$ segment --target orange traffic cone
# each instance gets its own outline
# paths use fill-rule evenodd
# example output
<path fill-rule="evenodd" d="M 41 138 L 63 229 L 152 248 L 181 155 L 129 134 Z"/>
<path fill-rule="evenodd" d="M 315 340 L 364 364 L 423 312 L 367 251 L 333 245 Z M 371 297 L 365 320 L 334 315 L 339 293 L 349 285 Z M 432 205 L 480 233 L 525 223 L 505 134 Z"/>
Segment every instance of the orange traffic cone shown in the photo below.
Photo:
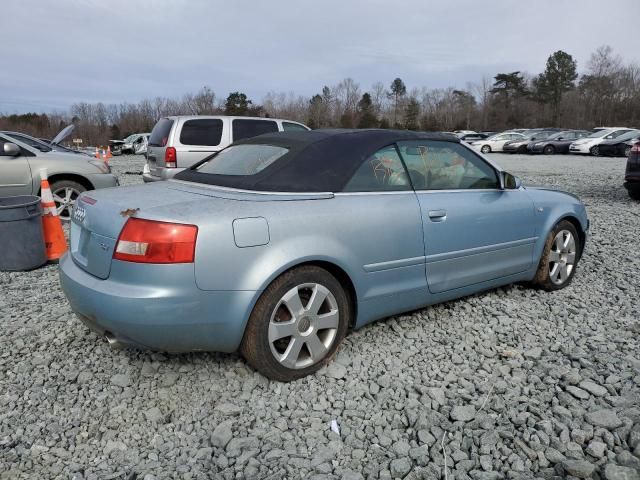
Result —
<path fill-rule="evenodd" d="M 67 245 L 61 221 L 58 215 L 56 207 L 48 181 L 47 168 L 40 169 L 41 185 L 41 199 L 43 210 L 42 220 L 46 253 L 49 262 L 57 262 L 60 258 L 67 250 Z"/>
<path fill-rule="evenodd" d="M 110 149 L 110 145 L 109 147 L 108 145 L 106 153 L 104 160 L 105 164 L 106 162 L 107 164 L 112 157 L 112 154 Z"/>
<path fill-rule="evenodd" d="M 97 146 L 95 149 L 95 158 L 100 159 L 101 159 L 101 155 L 99 150 Z"/>

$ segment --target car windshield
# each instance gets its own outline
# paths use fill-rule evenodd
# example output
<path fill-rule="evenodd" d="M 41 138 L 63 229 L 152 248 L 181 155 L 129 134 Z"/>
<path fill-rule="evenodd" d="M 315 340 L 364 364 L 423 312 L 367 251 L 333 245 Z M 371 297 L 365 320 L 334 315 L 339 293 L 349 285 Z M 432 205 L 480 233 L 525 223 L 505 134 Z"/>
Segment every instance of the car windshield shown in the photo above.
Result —
<path fill-rule="evenodd" d="M 599 130 L 592 133 L 586 137 L 584 138 L 601 138 L 609 134 L 611 132 L 608 130 Z"/>
<path fill-rule="evenodd" d="M 283 147 L 270 145 L 260 145 L 250 144 L 248 145 L 238 145 L 229 147 L 219 153 L 197 167 L 197 170 L 202 173 L 221 175 L 230 175 L 245 176 L 257 174 L 273 163 L 288 152 L 289 150 Z"/>
<path fill-rule="evenodd" d="M 138 135 L 137 134 L 133 134 L 127 137 L 123 140 L 125 143 L 129 143 L 133 141 Z"/>

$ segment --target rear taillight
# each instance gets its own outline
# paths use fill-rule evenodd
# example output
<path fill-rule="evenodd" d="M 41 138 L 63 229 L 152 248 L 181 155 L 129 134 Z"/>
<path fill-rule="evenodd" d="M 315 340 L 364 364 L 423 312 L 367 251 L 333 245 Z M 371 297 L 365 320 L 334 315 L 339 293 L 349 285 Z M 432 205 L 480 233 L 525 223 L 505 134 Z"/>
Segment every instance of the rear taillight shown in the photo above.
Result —
<path fill-rule="evenodd" d="M 164 264 L 173 263 L 190 263 L 194 262 L 196 238 L 198 230 L 197 226 L 193 225 L 163 222 L 134 218 L 129 218 L 120 234 L 113 257 L 114 259 L 131 262 Z"/>
<path fill-rule="evenodd" d="M 640 153 L 640 142 L 635 144 L 634 144 L 632 148 L 631 147 L 631 152 L 638 153 Z"/>
<path fill-rule="evenodd" d="M 165 151 L 165 167 L 168 168 L 176 168 L 177 166 L 177 158 L 176 149 L 173 147 L 167 147 Z"/>

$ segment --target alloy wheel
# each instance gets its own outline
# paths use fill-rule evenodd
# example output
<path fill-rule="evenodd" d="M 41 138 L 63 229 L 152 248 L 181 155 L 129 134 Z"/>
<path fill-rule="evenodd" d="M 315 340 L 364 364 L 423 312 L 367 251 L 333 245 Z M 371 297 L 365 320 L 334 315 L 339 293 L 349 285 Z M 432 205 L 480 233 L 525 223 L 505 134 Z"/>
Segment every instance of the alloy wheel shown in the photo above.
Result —
<path fill-rule="evenodd" d="M 301 369 L 317 363 L 323 359 L 331 348 L 337 336 L 339 324 L 340 314 L 337 301 L 333 294 L 323 285 L 316 283 L 306 283 L 296 286 L 285 293 L 276 306 L 271 316 L 268 331 L 269 344 L 273 355 L 278 362 L 286 368 L 295 369 Z"/>
<path fill-rule="evenodd" d="M 57 208 L 57 212 L 61 219 L 66 221 L 70 220 L 73 207 L 77 198 L 82 193 L 74 188 L 66 186 L 52 192 L 53 198 Z"/>
<path fill-rule="evenodd" d="M 549 256 L 549 276 L 552 282 L 556 285 L 561 285 L 569 278 L 574 268 L 576 260 L 576 242 L 572 233 L 567 230 L 562 230 L 554 237 Z"/>

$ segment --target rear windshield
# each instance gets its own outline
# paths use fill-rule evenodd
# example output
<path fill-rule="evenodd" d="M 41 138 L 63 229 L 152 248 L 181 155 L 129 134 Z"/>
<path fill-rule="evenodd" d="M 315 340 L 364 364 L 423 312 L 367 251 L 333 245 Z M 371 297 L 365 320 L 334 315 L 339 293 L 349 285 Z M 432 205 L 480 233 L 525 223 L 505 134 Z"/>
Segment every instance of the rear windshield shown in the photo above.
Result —
<path fill-rule="evenodd" d="M 151 146 L 163 147 L 167 144 L 169 135 L 173 124 L 173 120 L 166 118 L 162 118 L 157 122 L 152 131 L 149 139 L 148 144 Z"/>
<path fill-rule="evenodd" d="M 216 155 L 209 160 L 197 167 L 197 170 L 202 173 L 221 175 L 233 175 L 244 176 L 253 175 L 260 172 L 288 152 L 288 148 L 270 145 L 239 145 L 229 147 Z"/>
<path fill-rule="evenodd" d="M 233 141 L 234 142 L 242 139 L 254 137 L 265 133 L 278 132 L 278 127 L 276 121 L 266 120 L 244 119 L 235 119 L 232 121 Z"/>
<path fill-rule="evenodd" d="M 185 121 L 182 127 L 180 138 L 180 143 L 184 145 L 211 146 L 216 146 L 220 144 L 222 138 L 223 124 L 222 119 L 199 119 Z"/>

